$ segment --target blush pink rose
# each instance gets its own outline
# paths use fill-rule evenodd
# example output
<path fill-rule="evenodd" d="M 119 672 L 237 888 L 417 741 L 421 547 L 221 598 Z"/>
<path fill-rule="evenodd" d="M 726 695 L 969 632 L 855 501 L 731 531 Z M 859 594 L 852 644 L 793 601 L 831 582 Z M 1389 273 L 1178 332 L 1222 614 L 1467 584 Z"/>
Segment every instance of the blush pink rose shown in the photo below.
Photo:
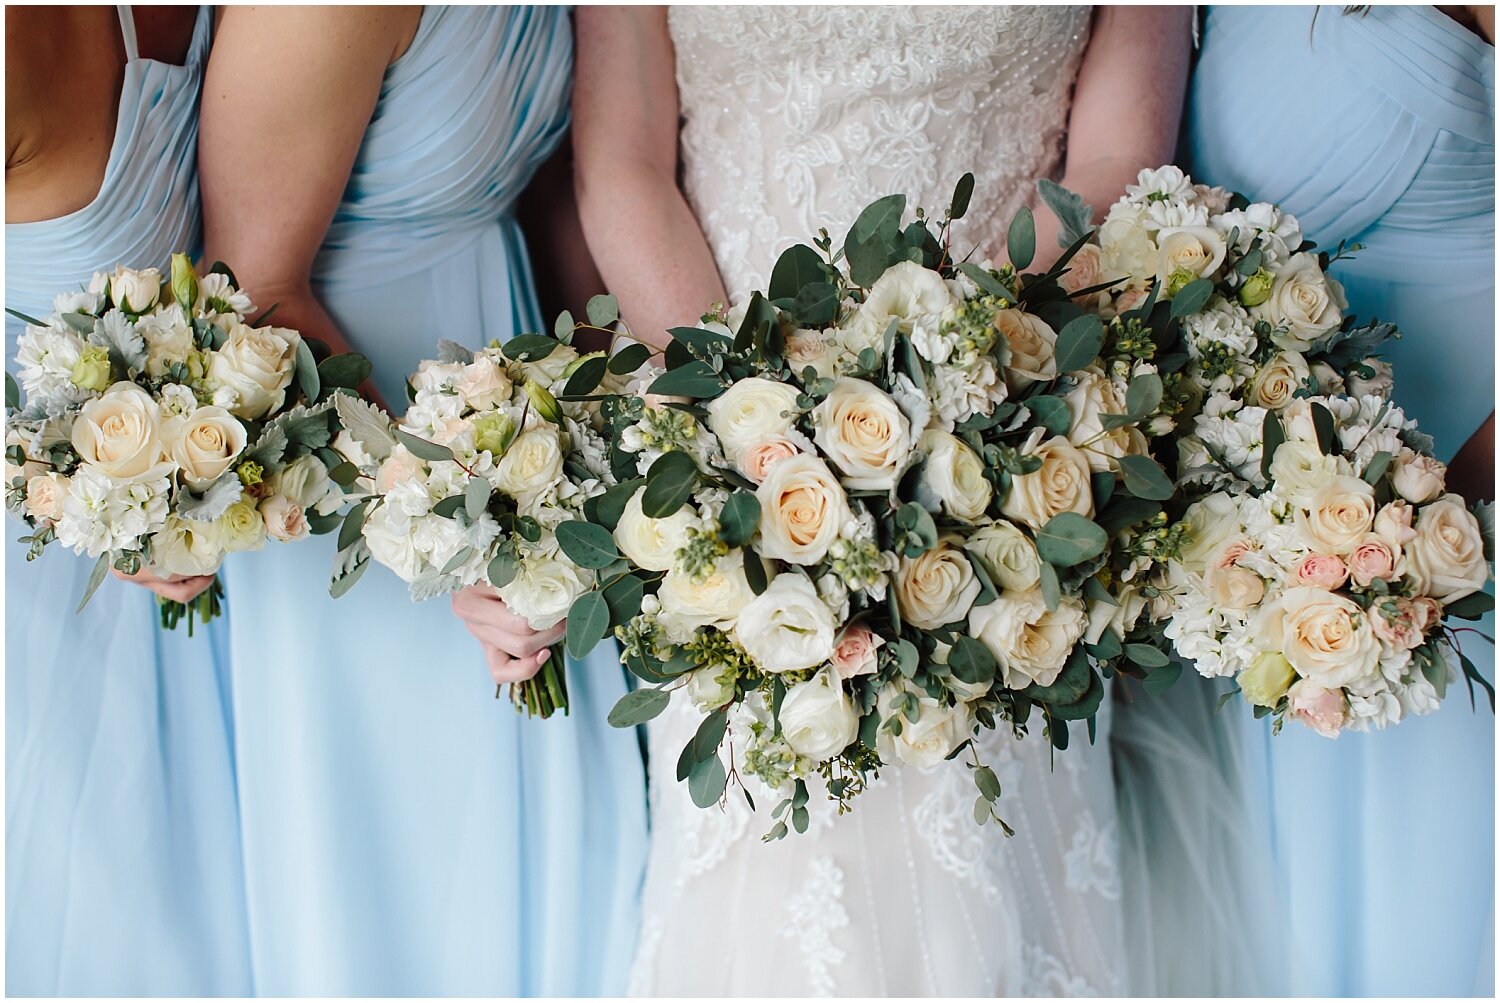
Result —
<path fill-rule="evenodd" d="M 1372 581 L 1378 579 L 1388 581 L 1394 577 L 1397 558 L 1397 553 L 1390 543 L 1378 535 L 1370 535 L 1348 556 L 1348 568 L 1351 579 L 1358 585 L 1368 587 Z"/>
<path fill-rule="evenodd" d="M 1248 538 L 1239 538 L 1227 543 L 1220 551 L 1218 557 L 1214 562 L 1215 567 L 1226 569 L 1237 564 L 1241 558 L 1257 549 L 1255 542 Z"/>
<path fill-rule="evenodd" d="M 1294 569 L 1298 584 L 1334 590 L 1344 585 L 1348 578 L 1349 571 L 1343 560 L 1334 555 L 1310 554 L 1300 560 Z"/>
<path fill-rule="evenodd" d="M 1325 737 L 1336 738 L 1345 722 L 1347 702 L 1342 691 L 1316 687 L 1306 680 L 1301 680 L 1292 686 L 1288 692 L 1290 716 L 1316 731 Z"/>
<path fill-rule="evenodd" d="M 800 451 L 797 445 L 787 438 L 777 436 L 758 442 L 744 448 L 739 458 L 739 466 L 746 477 L 758 485 L 764 480 L 772 466 L 777 462 L 797 455 Z"/>
<path fill-rule="evenodd" d="M 847 628 L 836 645 L 831 661 L 841 680 L 848 680 L 860 675 L 874 673 L 877 667 L 877 651 L 884 643 L 883 639 L 864 627 L 856 624 Z"/>
<path fill-rule="evenodd" d="M 1405 598 L 1392 599 L 1393 606 L 1378 602 L 1370 611 L 1371 628 L 1377 637 L 1393 649 L 1402 650 L 1412 650 L 1422 644 L 1432 615 L 1428 608 Z M 1436 617 L 1441 619 L 1441 611 L 1437 610 Z"/>
<path fill-rule="evenodd" d="M 1115 308 L 1117 312 L 1123 313 L 1136 308 L 1144 302 L 1148 295 L 1148 289 L 1137 287 L 1133 287 L 1125 290 L 1116 297 Z"/>

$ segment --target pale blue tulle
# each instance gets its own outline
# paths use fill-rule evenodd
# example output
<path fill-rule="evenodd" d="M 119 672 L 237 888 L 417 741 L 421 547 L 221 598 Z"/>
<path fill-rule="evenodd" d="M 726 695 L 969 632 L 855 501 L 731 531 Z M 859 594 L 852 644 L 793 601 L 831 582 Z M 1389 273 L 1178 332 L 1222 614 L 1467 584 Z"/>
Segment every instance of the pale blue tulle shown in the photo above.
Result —
<path fill-rule="evenodd" d="M 643 766 L 635 733 L 610 729 L 604 717 L 627 683 L 613 644 L 569 666 L 572 714 L 547 721 L 525 720 L 505 700 L 496 702 L 480 649 L 442 599 L 415 605 L 396 576 L 376 565 L 339 601 L 327 596 L 334 541 L 324 538 L 297 547 L 270 547 L 233 564 L 228 579 L 236 607 L 231 640 L 247 878 L 257 991 L 269 994 L 582 995 L 621 993 L 634 941 L 646 832 Z M 314 269 L 315 290 L 355 347 L 375 363 L 375 382 L 394 407 L 404 402 L 404 381 L 442 337 L 473 346 L 541 327 L 526 252 L 511 213 L 515 199 L 565 133 L 571 70 L 569 15 L 558 8 L 469 8 L 429 6 L 409 51 L 389 70 L 345 194 Z"/>
<path fill-rule="evenodd" d="M 224 624 L 220 621 L 193 636 L 160 629 L 155 598 L 141 588 L 107 580 L 81 615 L 74 615 L 94 562 L 53 545 L 39 561 L 27 563 L 18 521 L 6 518 L 6 987 L 7 995 L 239 995 L 251 992 L 236 810 Z M 118 122 L 100 194 L 86 207 L 56 220 L 6 225 L 5 305 L 37 318 L 50 313 L 54 294 L 83 288 L 96 270 L 167 265 L 172 251 L 196 251 L 200 239 L 196 152 L 198 87 L 210 37 L 209 9 L 202 10 L 186 66 L 137 58 L 128 11 L 122 11 L 127 55 Z M 6 365 L 11 372 L 21 323 L 6 318 Z"/>
<path fill-rule="evenodd" d="M 1397 402 L 1435 438 L 1439 456 L 1450 458 L 1494 406 L 1494 49 L 1431 7 L 1378 7 L 1346 16 L 1332 7 L 1215 8 L 1207 13 L 1187 117 L 1187 139 L 1194 178 L 1280 204 L 1298 217 L 1306 233 L 1330 249 L 1342 238 L 1365 244 L 1355 259 L 1334 265 L 1356 314 L 1396 322 L 1406 336 L 1386 353 L 1397 372 Z M 1290 991 L 1314 995 L 1489 995 L 1493 992 L 1494 719 L 1482 696 L 1476 713 L 1459 682 L 1440 711 L 1374 735 L 1347 734 L 1333 743 L 1297 726 L 1274 738 L 1239 705 L 1233 708 L 1253 765 L 1251 810 L 1275 845 L 1279 920 L 1288 930 Z M 1487 677 L 1494 679 L 1493 648 L 1476 638 L 1463 647 Z M 1493 621 L 1478 626 L 1493 637 Z"/>

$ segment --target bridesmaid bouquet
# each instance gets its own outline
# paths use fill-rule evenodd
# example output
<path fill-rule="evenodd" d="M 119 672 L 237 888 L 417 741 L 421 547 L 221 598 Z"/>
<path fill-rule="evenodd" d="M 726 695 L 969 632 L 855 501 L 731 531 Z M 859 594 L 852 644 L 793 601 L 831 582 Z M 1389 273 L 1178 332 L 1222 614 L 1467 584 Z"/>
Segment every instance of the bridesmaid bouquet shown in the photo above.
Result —
<path fill-rule="evenodd" d="M 978 821 L 997 819 L 998 778 L 978 757 L 975 734 L 1004 727 L 1020 732 L 1035 712 L 1055 747 L 1066 748 L 1069 721 L 1093 721 L 1111 672 L 1167 670 L 1168 658 L 1133 634 L 1146 600 L 1133 580 L 1165 538 L 1171 481 L 1147 454 L 1146 439 L 1170 406 L 1157 367 L 1107 339 L 1103 322 L 1071 302 L 1060 281 L 1082 241 L 1044 274 L 1017 274 L 1034 256 L 1031 212 L 1024 209 L 1008 232 L 1011 265 L 995 269 L 953 259 L 950 224 L 964 214 L 974 180 L 965 176 L 943 221 L 903 223 L 905 197 L 884 197 L 862 212 L 838 253 L 827 236 L 781 255 L 765 293 L 694 328 L 673 329 L 663 370 L 644 367 L 634 375 L 642 392 L 607 400 L 608 460 L 618 480 L 584 515 L 611 534 L 645 592 L 637 615 L 612 618 L 630 670 L 652 686 L 624 696 L 609 717 L 616 726 L 634 726 L 659 714 L 673 697 L 691 701 L 704 718 L 677 764 L 696 804 L 710 807 L 746 772 L 782 795 L 770 839 L 808 826 L 808 778 L 821 775 L 841 814 L 884 765 L 932 766 L 970 751 Z"/>
<path fill-rule="evenodd" d="M 335 528 L 344 496 L 337 481 L 351 471 L 329 448 L 338 427 L 332 397 L 352 392 L 370 373 L 369 362 L 354 354 L 316 360 L 311 346 L 295 331 L 245 321 L 254 306 L 222 264 L 200 278 L 187 255 L 174 255 L 169 278 L 153 268 L 96 274 L 86 291 L 58 295 L 53 314 L 43 321 L 12 312 L 28 325 L 18 341 L 19 384 L 7 374 L 6 505 L 32 532 L 21 539 L 33 560 L 51 542 L 98 559 L 79 607 L 83 608 L 112 567 L 129 574 L 145 567 L 162 576 L 214 575 L 228 553 L 257 549 L 269 538 L 286 543 Z M 224 591 L 218 582 L 189 604 L 160 600 L 163 626 L 209 620 L 221 611 Z"/>
<path fill-rule="evenodd" d="M 474 352 L 451 342 L 440 343 L 440 358 L 423 362 L 409 383 L 410 408 L 398 423 L 371 405 L 348 397 L 336 403 L 349 435 L 338 446 L 360 475 L 352 496 L 358 499 L 341 528 L 332 593 L 339 597 L 358 580 L 372 558 L 408 582 L 413 600 L 424 600 L 476 584 L 488 584 L 535 630 L 549 630 L 567 617 L 566 648 L 576 656 L 584 655 L 608 632 L 610 604 L 628 600 L 629 584 L 609 533 L 584 520 L 584 505 L 614 484 L 595 404 L 583 399 L 608 376 L 603 352 L 581 356 L 569 343 L 575 330 L 614 322 L 614 299 L 598 296 L 590 305 L 592 325 L 575 325 L 567 314 L 558 321 L 557 336 L 529 334 Z M 561 643 L 534 679 L 510 687 L 517 708 L 544 718 L 569 706 Z"/>
<path fill-rule="evenodd" d="M 1194 183 L 1174 166 L 1146 172 L 1110 210 L 1095 243 L 1079 253 L 1089 280 L 1112 285 L 1082 296 L 1105 315 L 1158 297 L 1157 317 L 1177 320 L 1178 341 L 1165 340 L 1159 363 L 1181 374 L 1184 403 L 1176 441 L 1177 519 L 1148 586 L 1166 639 L 1205 676 L 1229 676 L 1259 716 L 1273 714 L 1277 730 L 1287 715 L 1325 735 L 1376 728 L 1436 709 L 1459 665 L 1467 682 L 1494 692 L 1466 656 L 1446 618 L 1479 619 L 1494 603 L 1482 590 L 1491 575 L 1493 525 L 1488 507 L 1473 512 L 1444 486 L 1445 467 L 1431 455 L 1431 441 L 1392 401 L 1392 369 L 1372 354 L 1396 332 L 1389 323 L 1357 326 L 1327 265 L 1339 255 L 1316 254 L 1291 215 Z"/>

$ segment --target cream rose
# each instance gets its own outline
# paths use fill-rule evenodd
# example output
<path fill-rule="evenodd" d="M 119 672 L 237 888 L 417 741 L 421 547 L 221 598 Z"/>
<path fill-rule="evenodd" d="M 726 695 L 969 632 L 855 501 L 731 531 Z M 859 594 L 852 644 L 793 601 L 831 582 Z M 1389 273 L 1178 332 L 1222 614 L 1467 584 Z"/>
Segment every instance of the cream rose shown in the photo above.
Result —
<path fill-rule="evenodd" d="M 675 571 L 667 571 L 658 593 L 663 608 L 662 619 L 673 624 L 675 637 L 685 641 L 697 628 L 710 626 L 726 630 L 734 625 L 736 618 L 755 596 L 744 573 L 744 550 L 735 550 L 718 560 L 711 573 L 696 580 L 692 576 Z"/>
<path fill-rule="evenodd" d="M 709 427 L 718 438 L 727 457 L 736 458 L 743 449 L 769 438 L 783 436 L 792 429 L 796 419 L 798 390 L 793 386 L 757 377 L 736 381 L 720 396 L 707 405 Z"/>
<path fill-rule="evenodd" d="M 1227 250 L 1223 237 L 1210 226 L 1189 226 L 1162 228 L 1157 235 L 1158 258 L 1157 263 L 1157 278 L 1165 289 L 1180 283 L 1179 274 L 1185 274 L 1189 280 L 1213 275 L 1223 263 Z"/>
<path fill-rule="evenodd" d="M 842 475 L 843 482 L 855 490 L 887 490 L 893 487 L 909 455 L 910 424 L 893 398 L 874 385 L 858 379 L 845 377 L 836 380 L 830 393 L 813 411 L 815 426 L 814 440 L 822 452 Z"/>
<path fill-rule="evenodd" d="M 120 266 L 109 278 L 110 299 L 114 304 L 131 313 L 142 314 L 155 306 L 160 297 L 162 276 L 158 268 L 149 268 L 137 271 Z"/>
<path fill-rule="evenodd" d="M 1057 333 L 1038 316 L 1016 309 L 1004 309 L 996 312 L 994 323 L 1010 347 L 1010 358 L 1004 369 L 1005 380 L 1012 390 L 1019 390 L 1033 383 L 1053 379 L 1057 374 L 1055 351 Z"/>
<path fill-rule="evenodd" d="M 924 694 L 913 691 L 918 700 L 918 717 L 914 722 L 901 715 L 899 735 L 883 724 L 877 732 L 877 750 L 884 761 L 922 768 L 937 766 L 969 735 L 970 713 L 966 704 L 949 707 Z M 907 691 L 890 685 L 879 695 L 878 704 L 880 716 L 885 721 L 898 714 L 898 701 L 903 700 Z"/>
<path fill-rule="evenodd" d="M 297 350 L 301 337 L 295 330 L 271 327 L 253 329 L 243 324 L 236 324 L 230 330 L 224 344 L 209 356 L 207 378 L 212 385 L 233 391 L 236 402 L 228 409 L 237 416 L 250 420 L 259 419 L 282 407 L 295 370 Z"/>
<path fill-rule="evenodd" d="M 1279 602 L 1281 627 L 1280 646 L 1283 655 L 1300 676 L 1324 688 L 1356 687 L 1379 673 L 1380 644 L 1369 624 L 1367 615 L 1358 605 L 1341 595 L 1317 588 L 1295 587 L 1284 591 Z"/>
<path fill-rule="evenodd" d="M 1048 611 L 1039 587 L 1024 592 L 1004 594 L 991 603 L 974 609 L 969 618 L 970 635 L 982 642 L 995 657 L 1002 671 L 1004 686 L 1013 689 L 1023 689 L 1033 683 L 1045 686 L 1053 684 L 1060 674 L 1074 646 L 1083 635 L 1087 625 L 1087 615 L 1083 603 L 1074 596 L 1064 596 L 1055 611 Z"/>
<path fill-rule="evenodd" d="M 500 491 L 518 500 L 531 498 L 556 484 L 563 477 L 563 456 L 556 430 L 553 426 L 545 425 L 523 432 L 515 438 L 497 462 L 492 481 Z"/>
<path fill-rule="evenodd" d="M 834 653 L 836 625 L 831 612 L 819 596 L 813 584 L 800 574 L 784 573 L 772 580 L 764 592 L 750 601 L 740 611 L 734 630 L 736 638 L 748 654 L 766 671 L 776 673 L 811 668 L 828 661 Z"/>
<path fill-rule="evenodd" d="M 1211 598 L 1217 606 L 1230 609 L 1245 610 L 1257 605 L 1264 597 L 1265 585 L 1261 576 L 1248 569 L 1232 565 L 1216 566 L 1208 569 L 1204 580 Z"/>
<path fill-rule="evenodd" d="M 83 463 L 94 465 L 111 478 L 122 480 L 158 475 L 157 467 L 164 459 L 160 430 L 161 418 L 158 406 L 147 392 L 132 383 L 117 383 L 101 396 L 85 403 L 73 426 L 71 442 Z"/>
<path fill-rule="evenodd" d="M 874 673 L 878 665 L 878 650 L 884 643 L 883 639 L 862 625 L 856 624 L 847 627 L 837 641 L 831 661 L 840 679 L 848 680 L 857 676 Z"/>
<path fill-rule="evenodd" d="M 1349 475 L 1338 475 L 1314 491 L 1305 506 L 1297 510 L 1295 520 L 1301 534 L 1310 547 L 1320 552 L 1341 555 L 1347 554 L 1355 548 L 1372 528 L 1375 511 L 1373 488 L 1363 480 Z"/>
<path fill-rule="evenodd" d="M 258 549 L 263 546 L 266 535 L 266 527 L 253 500 L 243 499 L 229 506 L 216 522 L 221 544 L 226 552 L 240 552 Z"/>
<path fill-rule="evenodd" d="M 1401 497 L 1414 505 L 1422 505 L 1442 495 L 1445 488 L 1446 466 L 1435 458 L 1417 453 L 1409 448 L 1403 448 L 1392 466 L 1392 486 Z"/>
<path fill-rule="evenodd" d="M 1315 443 L 1301 440 L 1291 440 L 1283 443 L 1276 449 L 1270 467 L 1270 476 L 1278 491 L 1294 504 L 1303 507 L 1308 507 L 1315 492 L 1338 477 L 1351 475 L 1352 469 L 1347 460 L 1337 455 L 1324 455 Z"/>
<path fill-rule="evenodd" d="M 777 461 L 755 492 L 761 508 L 759 524 L 760 550 L 765 557 L 803 565 L 812 565 L 823 559 L 842 528 L 852 517 L 844 490 L 825 463 L 817 457 L 804 454 Z"/>
<path fill-rule="evenodd" d="M 1293 351 L 1280 351 L 1256 372 L 1249 385 L 1247 397 L 1251 404 L 1278 411 L 1286 407 L 1294 398 L 1297 391 L 1303 388 L 1310 374 L 1308 364 L 1301 354 Z"/>
<path fill-rule="evenodd" d="M 1115 597 L 1116 601 L 1112 603 L 1099 599 L 1089 599 L 1086 606 L 1087 622 L 1083 638 L 1088 644 L 1097 645 L 1107 630 L 1122 642 L 1127 633 L 1131 630 L 1146 607 L 1147 601 L 1138 588 L 1131 586 L 1122 589 Z"/>
<path fill-rule="evenodd" d="M 960 538 L 954 534 L 940 538 L 936 546 L 915 558 L 902 557 L 898 565 L 894 585 L 896 601 L 902 618 L 908 623 L 920 629 L 933 629 L 962 620 L 969 612 L 982 587 L 963 551 L 959 547 Z"/>
<path fill-rule="evenodd" d="M 1320 337 L 1336 329 L 1342 321 L 1342 311 L 1347 305 L 1340 285 L 1323 273 L 1314 254 L 1303 252 L 1291 256 L 1276 275 L 1267 301 L 1251 309 L 1253 315 L 1267 320 L 1281 331 L 1272 337 L 1283 348 L 1305 351 Z"/>
<path fill-rule="evenodd" d="M 1074 420 L 1067 440 L 1083 453 L 1091 470 L 1098 472 L 1112 469 L 1121 457 L 1128 455 L 1141 455 L 1147 453 L 1147 443 L 1141 431 L 1133 426 L 1104 430 L 1102 414 L 1122 414 L 1127 410 L 1123 399 L 1112 381 L 1095 371 L 1080 373 L 1078 385 L 1063 398 Z"/>
<path fill-rule="evenodd" d="M 1040 576 L 1040 559 L 1030 538 L 1014 524 L 1004 520 L 999 521 L 980 527 L 964 541 L 964 547 L 978 558 L 996 586 L 1007 591 L 1024 591 L 1036 585 Z"/>
<path fill-rule="evenodd" d="M 778 717 L 783 736 L 795 752 L 817 761 L 829 759 L 844 750 L 858 735 L 859 715 L 837 676 L 831 670 L 823 670 L 807 681 L 790 687 L 785 694 Z"/>
<path fill-rule="evenodd" d="M 303 508 L 285 495 L 274 494 L 259 502 L 259 513 L 264 521 L 267 533 L 275 540 L 289 542 L 306 538 L 311 533 Z"/>
<path fill-rule="evenodd" d="M 1044 442 L 1029 454 L 1041 461 L 1041 468 L 1031 473 L 1014 477 L 1000 508 L 1004 515 L 1037 530 L 1053 517 L 1062 512 L 1073 512 L 1092 519 L 1094 512 L 1091 483 L 1091 466 L 1083 453 L 1062 437 L 1054 437 Z"/>
<path fill-rule="evenodd" d="M 922 487 L 939 501 L 943 510 L 957 519 L 973 522 L 983 515 L 993 495 L 993 489 L 984 474 L 984 466 L 979 456 L 959 438 L 942 430 L 930 429 L 921 435 L 920 447 L 926 457 L 920 477 Z"/>
<path fill-rule="evenodd" d="M 156 573 L 164 577 L 172 575 L 193 576 L 211 575 L 217 572 L 225 553 L 215 523 L 188 520 L 169 513 L 162 529 L 152 537 L 151 564 Z"/>
<path fill-rule="evenodd" d="M 1462 499 L 1458 495 L 1448 494 L 1419 510 L 1415 526 L 1416 534 L 1406 548 L 1407 576 L 1420 593 L 1447 604 L 1483 588 L 1489 577 L 1480 528 L 1474 516 L 1464 508 Z"/>
<path fill-rule="evenodd" d="M 748 479 L 757 484 L 762 483 L 773 465 L 781 460 L 795 456 L 802 452 L 797 443 L 790 438 L 777 436 L 750 445 L 740 452 L 735 461 L 738 468 Z"/>
<path fill-rule="evenodd" d="M 641 569 L 663 572 L 672 570 L 677 549 L 685 543 L 687 530 L 696 523 L 696 514 L 691 506 L 685 505 L 666 518 L 658 519 L 645 516 L 640 505 L 644 488 L 632 494 L 622 513 L 613 535 L 622 553 Z"/>
<path fill-rule="evenodd" d="M 170 419 L 163 427 L 163 437 L 171 457 L 182 470 L 185 482 L 196 490 L 204 489 L 228 470 L 248 442 L 244 425 L 226 410 L 215 406 L 204 406 L 181 418 Z"/>
<path fill-rule="evenodd" d="M 71 479 L 53 472 L 33 476 L 26 481 L 25 511 L 32 519 L 40 523 L 56 522 L 62 517 L 64 500 L 68 493 Z"/>
<path fill-rule="evenodd" d="M 1239 522 L 1238 504 L 1233 497 L 1225 494 L 1213 494 L 1189 506 L 1183 517 L 1187 538 L 1179 551 L 1179 562 L 1186 571 L 1195 574 L 1203 574 L 1221 546 L 1237 529 Z"/>

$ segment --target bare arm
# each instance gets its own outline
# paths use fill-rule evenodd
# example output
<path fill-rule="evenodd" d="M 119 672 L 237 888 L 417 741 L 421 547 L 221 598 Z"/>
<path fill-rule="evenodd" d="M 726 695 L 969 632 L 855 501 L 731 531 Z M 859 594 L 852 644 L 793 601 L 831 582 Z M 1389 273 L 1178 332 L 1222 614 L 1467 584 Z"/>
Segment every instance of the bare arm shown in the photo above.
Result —
<path fill-rule="evenodd" d="M 675 80 L 675 60 L 663 7 L 581 7 L 576 11 L 577 63 L 574 102 L 575 185 L 587 244 L 610 291 L 618 297 L 622 314 L 638 337 L 659 347 L 666 344 L 668 328 L 691 323 L 727 295 L 700 227 L 677 184 L 678 98 Z"/>
<path fill-rule="evenodd" d="M 539 170 L 517 203 L 517 217 L 525 236 L 531 260 L 545 329 L 550 331 L 550 320 L 563 310 L 568 310 L 576 317 L 583 317 L 589 297 L 604 291 L 605 286 L 585 241 L 572 180 L 572 149 L 565 143 Z M 588 345 L 593 350 L 608 349 L 606 344 Z M 583 349 L 585 340 L 581 334 L 576 344 Z"/>
<path fill-rule="evenodd" d="M 1089 44 L 1080 67 L 1069 122 L 1063 185 L 1082 196 L 1100 218 L 1142 169 L 1170 163 L 1174 158 L 1191 51 L 1191 7 L 1096 6 Z M 1058 222 L 1049 209 L 1037 210 L 1039 265 L 1046 265 L 1061 252 L 1057 245 Z"/>
<path fill-rule="evenodd" d="M 1458 452 L 1449 466 L 1446 485 L 1452 490 L 1462 495 L 1466 502 L 1493 501 L 1495 494 L 1495 467 L 1494 412 L 1486 420 Z"/>
<path fill-rule="evenodd" d="M 206 72 L 201 114 L 199 158 L 203 197 L 206 258 L 230 263 L 242 285 L 261 306 L 279 303 L 276 320 L 343 351 L 352 347 L 310 291 L 311 266 L 338 204 L 378 97 L 384 71 L 414 33 L 421 7 L 351 8 L 226 6 Z"/>

